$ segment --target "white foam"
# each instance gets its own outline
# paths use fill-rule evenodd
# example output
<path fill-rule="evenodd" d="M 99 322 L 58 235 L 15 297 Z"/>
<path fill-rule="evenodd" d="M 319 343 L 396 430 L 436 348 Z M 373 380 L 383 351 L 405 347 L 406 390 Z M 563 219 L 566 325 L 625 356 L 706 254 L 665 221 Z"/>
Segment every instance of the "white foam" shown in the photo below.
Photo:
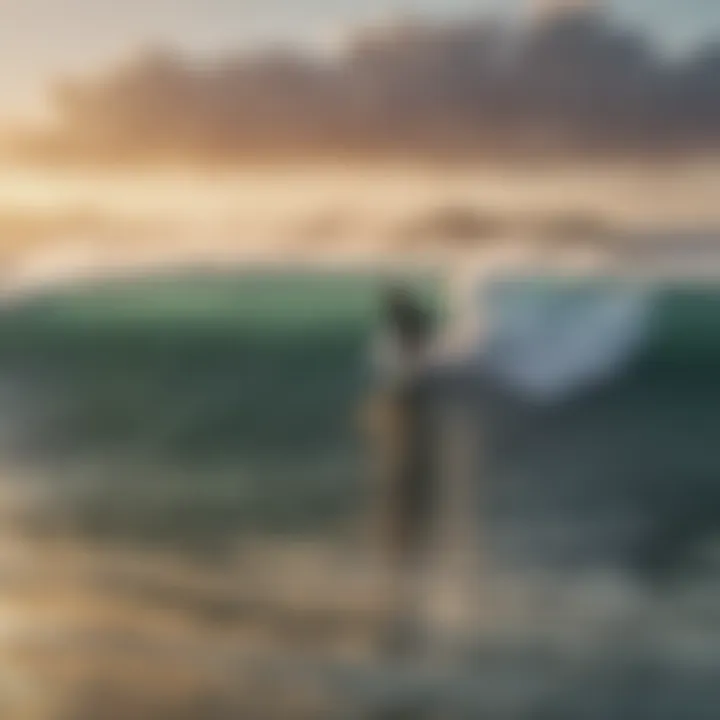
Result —
<path fill-rule="evenodd" d="M 539 287 L 530 282 L 517 281 L 511 285 L 479 283 L 474 301 L 476 321 L 474 325 L 466 323 L 467 331 L 473 333 L 466 351 L 466 362 L 474 364 L 502 384 L 533 399 L 548 402 L 558 401 L 578 390 L 611 378 L 621 371 L 643 345 L 652 319 L 653 293 L 639 284 L 614 285 L 606 290 L 592 284 L 552 288 L 546 283 Z"/>

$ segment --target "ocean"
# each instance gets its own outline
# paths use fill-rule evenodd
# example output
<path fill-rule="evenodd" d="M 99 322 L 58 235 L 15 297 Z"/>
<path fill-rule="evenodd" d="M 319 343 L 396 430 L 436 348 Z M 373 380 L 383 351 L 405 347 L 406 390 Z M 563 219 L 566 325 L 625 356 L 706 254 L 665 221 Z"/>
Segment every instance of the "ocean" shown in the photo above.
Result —
<path fill-rule="evenodd" d="M 378 651 L 373 575 L 362 552 L 362 520 L 371 502 L 366 451 L 357 428 L 357 408 L 368 386 L 367 348 L 375 328 L 382 276 L 368 271 L 228 271 L 168 273 L 74 283 L 7 302 L 0 316 L 0 444 L 3 468 L 0 621 L 0 711 L 9 720 L 195 720 L 382 717 L 390 705 L 412 717 L 558 718 L 714 719 L 720 704 L 715 682 L 720 654 L 716 549 L 720 460 L 716 443 L 720 348 L 720 294 L 713 286 L 667 285 L 659 296 L 648 341 L 611 383 L 548 410 L 504 399 L 500 415 L 465 385 L 459 399 L 469 424 L 464 440 L 495 459 L 477 469 L 477 557 L 472 560 L 475 586 L 461 654 L 429 641 L 425 657 L 399 664 Z M 427 573 L 428 618 L 442 616 L 447 557 Z M 413 280 L 434 306 L 443 306 L 445 278 L 421 276 Z M 657 565 L 674 566 L 668 575 L 648 571 Z"/>

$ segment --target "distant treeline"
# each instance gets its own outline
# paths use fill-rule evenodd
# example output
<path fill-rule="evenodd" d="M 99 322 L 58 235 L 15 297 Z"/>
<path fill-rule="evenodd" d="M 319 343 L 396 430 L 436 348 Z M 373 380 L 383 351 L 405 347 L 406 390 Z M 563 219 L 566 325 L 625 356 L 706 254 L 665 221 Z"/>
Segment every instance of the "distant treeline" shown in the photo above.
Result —
<path fill-rule="evenodd" d="M 57 124 L 52 131 L 24 133 L 14 147 L 42 158 L 66 158 L 231 161 L 247 158 L 331 155 L 464 157 L 607 152 L 652 154 L 720 149 L 720 43 L 702 46 L 682 58 L 669 58 L 645 36 L 632 32 L 598 12 L 577 12 L 523 25 L 501 23 L 489 18 L 441 23 L 415 20 L 355 32 L 341 51 L 329 57 L 298 50 L 274 51 L 240 55 L 204 63 L 168 51 L 148 54 L 97 79 L 64 81 L 56 89 Z"/>

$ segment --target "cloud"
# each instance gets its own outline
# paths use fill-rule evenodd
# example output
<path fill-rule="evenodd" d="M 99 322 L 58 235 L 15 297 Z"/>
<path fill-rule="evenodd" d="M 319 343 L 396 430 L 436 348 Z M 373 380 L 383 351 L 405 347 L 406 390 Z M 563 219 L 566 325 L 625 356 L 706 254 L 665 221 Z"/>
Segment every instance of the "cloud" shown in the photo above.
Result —
<path fill-rule="evenodd" d="M 720 143 L 720 45 L 700 47 L 691 57 L 669 61 L 642 35 L 628 31 L 596 12 L 571 12 L 522 27 L 481 20 L 430 22 L 411 20 L 354 32 L 341 53 L 323 58 L 288 50 L 226 57 L 202 64 L 171 52 L 152 52 L 92 80 L 68 81 L 57 86 L 55 96 L 58 124 L 51 133 L 27 134 L 21 147 L 43 157 L 83 157 L 95 159 L 174 159 L 218 162 L 253 157 L 353 153 L 454 154 L 664 151 L 715 149 Z"/>

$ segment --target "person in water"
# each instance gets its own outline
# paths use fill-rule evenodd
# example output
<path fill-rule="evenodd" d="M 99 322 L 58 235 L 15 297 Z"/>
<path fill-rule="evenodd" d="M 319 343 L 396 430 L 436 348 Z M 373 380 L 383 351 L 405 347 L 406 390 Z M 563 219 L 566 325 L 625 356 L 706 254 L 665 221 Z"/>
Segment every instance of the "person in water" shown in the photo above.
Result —
<path fill-rule="evenodd" d="M 412 632 L 405 627 L 415 621 L 419 571 L 429 546 L 436 488 L 433 473 L 430 394 L 426 375 L 423 371 L 428 352 L 434 339 L 435 323 L 432 314 L 407 288 L 393 285 L 385 291 L 382 298 L 380 344 L 375 349 L 376 373 L 366 414 L 371 453 L 375 463 L 373 470 L 375 487 L 372 531 L 388 575 L 387 597 L 390 607 L 390 623 L 393 642 L 405 642 L 396 636 L 406 638 Z"/>

